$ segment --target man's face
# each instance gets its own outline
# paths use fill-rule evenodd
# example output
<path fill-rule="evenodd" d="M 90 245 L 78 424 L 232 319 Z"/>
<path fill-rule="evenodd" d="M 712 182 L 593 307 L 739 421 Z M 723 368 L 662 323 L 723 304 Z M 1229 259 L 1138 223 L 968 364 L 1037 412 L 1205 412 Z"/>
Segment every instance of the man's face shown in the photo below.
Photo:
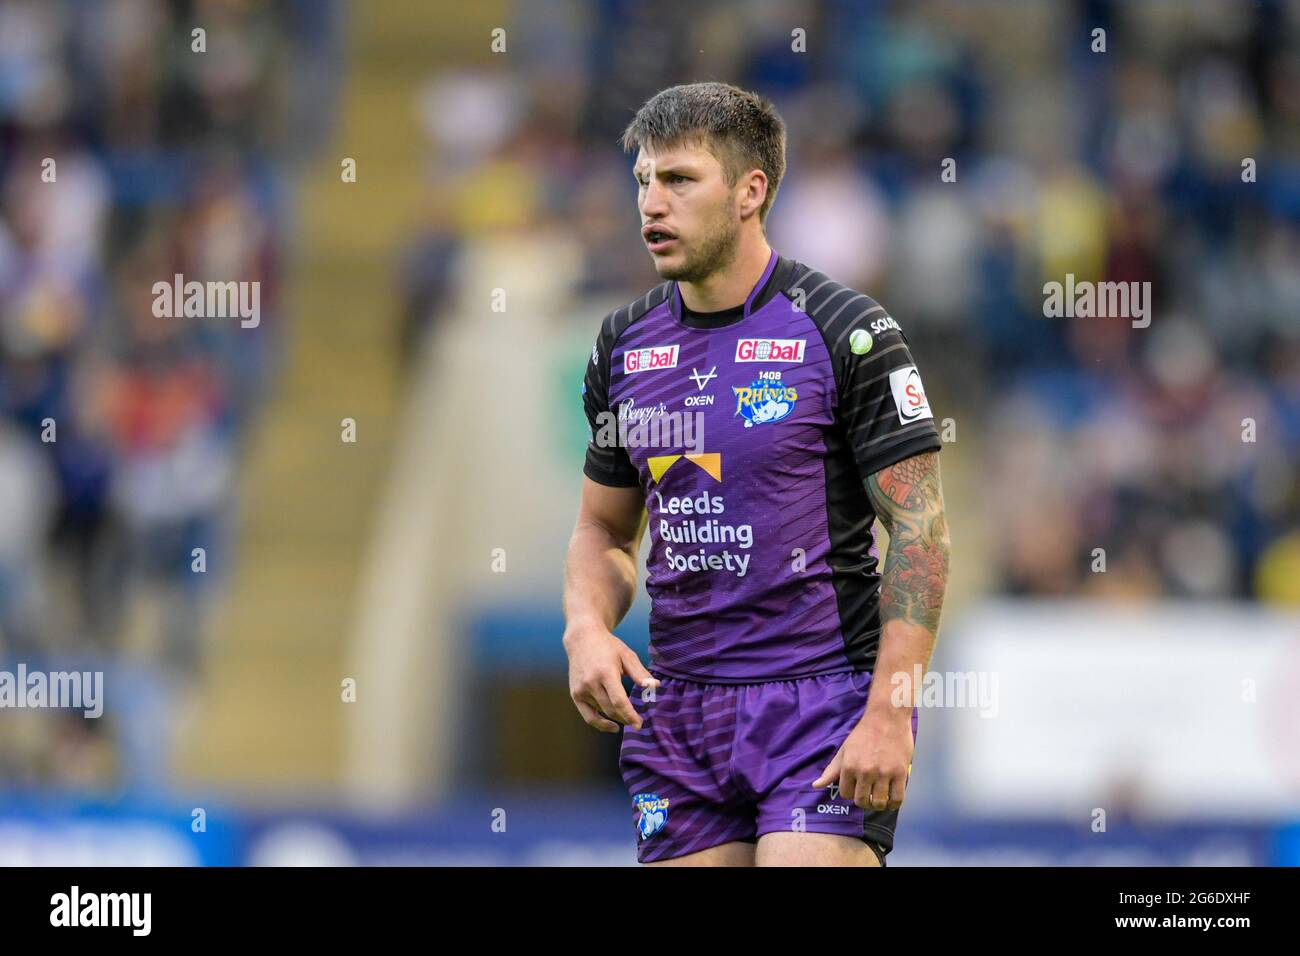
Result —
<path fill-rule="evenodd" d="M 682 281 L 698 281 L 728 265 L 735 258 L 740 228 L 736 189 L 727 185 L 721 163 L 703 147 L 679 145 L 654 153 L 644 147 L 639 151 L 633 172 L 638 182 L 638 203 L 643 230 L 642 236 L 652 256 L 657 273 L 661 278 Z M 660 228 L 662 235 L 647 235 L 647 229 Z"/>

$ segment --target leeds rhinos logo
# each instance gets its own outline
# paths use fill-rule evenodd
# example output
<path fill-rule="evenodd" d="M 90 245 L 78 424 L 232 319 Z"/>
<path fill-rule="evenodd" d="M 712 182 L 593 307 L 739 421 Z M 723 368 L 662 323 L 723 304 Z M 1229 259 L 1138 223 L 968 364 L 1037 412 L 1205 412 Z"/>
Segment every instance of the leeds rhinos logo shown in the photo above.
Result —
<path fill-rule="evenodd" d="M 788 416 L 793 410 L 798 396 L 794 387 L 784 385 L 778 372 L 764 372 L 747 387 L 732 387 L 737 399 L 736 416 L 743 416 L 745 429 L 760 424 L 779 421 Z"/>
<path fill-rule="evenodd" d="M 638 829 L 642 840 L 647 839 L 664 828 L 668 818 L 668 809 L 670 801 L 666 798 L 660 798 L 656 793 L 638 793 L 633 798 L 634 804 L 640 812 L 638 823 Z"/>

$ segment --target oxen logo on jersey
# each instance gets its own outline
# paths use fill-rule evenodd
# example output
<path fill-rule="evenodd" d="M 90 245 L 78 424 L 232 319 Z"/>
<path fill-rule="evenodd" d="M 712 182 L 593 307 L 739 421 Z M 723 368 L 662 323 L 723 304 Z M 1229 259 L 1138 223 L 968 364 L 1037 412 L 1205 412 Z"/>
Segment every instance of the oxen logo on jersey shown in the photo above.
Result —
<path fill-rule="evenodd" d="M 892 393 L 896 403 L 900 420 L 904 424 L 933 417 L 917 368 L 913 366 L 907 366 L 891 372 L 889 378 Z"/>
<path fill-rule="evenodd" d="M 690 377 L 697 385 L 698 390 L 702 391 L 712 379 L 717 377 L 716 365 L 710 369 L 708 373 L 702 374 L 696 369 L 692 367 L 692 373 Z"/>
<path fill-rule="evenodd" d="M 715 364 L 707 373 L 702 373 L 697 369 L 693 367 L 690 377 L 696 384 L 698 391 L 703 391 L 708 385 L 711 380 L 717 377 L 717 368 Z M 706 394 L 688 395 L 683 398 L 683 405 L 687 407 L 713 406 L 716 397 L 712 393 Z"/>
<path fill-rule="evenodd" d="M 672 345 L 651 347 L 626 351 L 624 355 L 624 375 L 647 371 L 669 369 L 676 367 L 678 361 L 679 345 Z"/>
<path fill-rule="evenodd" d="M 744 418 L 744 427 L 749 428 L 755 425 L 776 422 L 788 417 L 793 410 L 798 397 L 796 388 L 783 384 L 780 371 L 767 371 L 759 374 L 749 386 L 733 387 L 737 402 L 735 415 Z"/>
<path fill-rule="evenodd" d="M 735 362 L 770 362 L 803 363 L 806 340 L 762 339 L 748 338 L 738 340 L 735 356 Z"/>
<path fill-rule="evenodd" d="M 633 801 L 640 814 L 637 826 L 642 840 L 646 840 L 663 829 L 666 825 L 668 818 L 669 799 L 660 797 L 654 793 L 640 793 L 633 796 Z"/>

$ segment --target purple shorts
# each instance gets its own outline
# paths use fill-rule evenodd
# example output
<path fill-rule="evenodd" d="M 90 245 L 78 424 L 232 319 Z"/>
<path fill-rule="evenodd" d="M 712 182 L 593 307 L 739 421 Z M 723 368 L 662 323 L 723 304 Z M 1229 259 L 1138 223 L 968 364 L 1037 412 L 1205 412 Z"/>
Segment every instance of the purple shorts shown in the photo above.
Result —
<path fill-rule="evenodd" d="M 838 788 L 812 786 L 864 713 L 871 676 L 869 672 L 844 672 L 795 680 L 736 685 L 699 683 L 662 676 L 653 700 L 644 700 L 638 687 L 629 695 L 644 724 L 640 730 L 624 727 L 620 760 L 623 779 L 632 797 L 640 863 L 669 859 L 733 841 L 752 842 L 767 832 L 799 830 L 852 836 L 877 844 L 881 855 L 892 849 L 898 810 L 864 810 L 837 796 Z M 913 709 L 912 728 L 915 741 L 918 715 Z"/>

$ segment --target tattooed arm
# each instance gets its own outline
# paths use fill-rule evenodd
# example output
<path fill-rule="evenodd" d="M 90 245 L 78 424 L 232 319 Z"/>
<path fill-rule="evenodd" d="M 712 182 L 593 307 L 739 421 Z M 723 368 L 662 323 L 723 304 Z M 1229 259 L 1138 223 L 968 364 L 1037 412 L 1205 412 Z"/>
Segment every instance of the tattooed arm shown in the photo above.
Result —
<path fill-rule="evenodd" d="M 937 633 L 949 566 L 949 542 L 936 451 L 907 458 L 870 475 L 864 484 L 873 505 L 891 539 L 883 566 L 880 596 L 882 632 L 865 714 L 814 786 L 838 780 L 841 794 L 865 809 L 897 809 L 902 805 L 914 747 L 910 716 L 920 689 L 915 678 L 927 669 Z"/>
<path fill-rule="evenodd" d="M 919 690 L 915 677 L 927 669 L 937 635 L 949 564 L 949 538 L 940 482 L 938 452 L 929 452 L 904 459 L 869 476 L 865 483 L 871 501 L 890 539 L 883 565 L 880 595 L 882 630 L 873 683 L 867 712 L 908 721 Z"/>
<path fill-rule="evenodd" d="M 946 586 L 949 558 L 949 540 L 939 473 L 938 452 L 928 452 L 905 459 L 869 476 L 865 483 L 871 502 L 891 539 L 884 563 L 880 597 L 881 616 L 885 632 L 912 632 L 916 627 L 925 630 L 932 640 L 936 636 Z M 892 622 L 900 622 L 911 627 L 890 627 Z"/>

